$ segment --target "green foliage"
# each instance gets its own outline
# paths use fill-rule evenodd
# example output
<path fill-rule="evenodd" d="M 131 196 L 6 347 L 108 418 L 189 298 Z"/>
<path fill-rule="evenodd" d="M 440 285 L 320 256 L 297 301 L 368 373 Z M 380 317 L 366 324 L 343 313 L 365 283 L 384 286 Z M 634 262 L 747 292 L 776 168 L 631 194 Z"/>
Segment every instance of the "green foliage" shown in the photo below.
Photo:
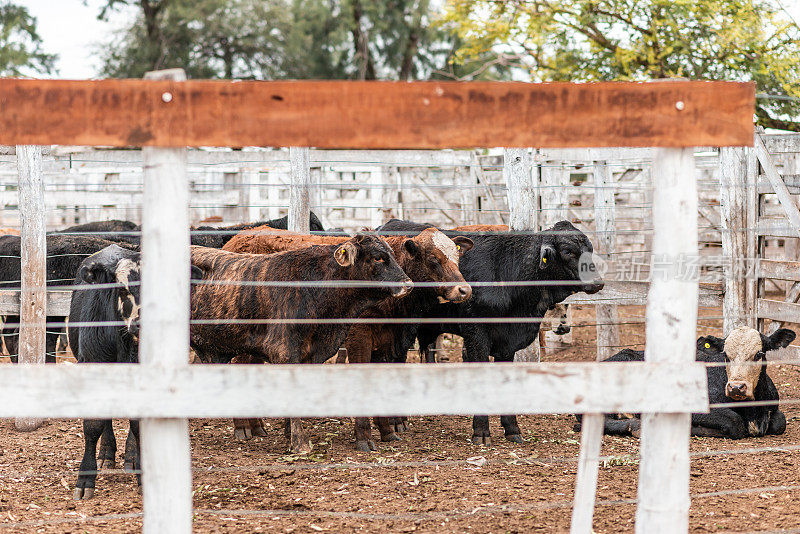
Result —
<path fill-rule="evenodd" d="M 465 43 L 455 54 L 458 61 L 470 60 L 489 50 L 502 50 L 517 57 L 533 80 L 549 81 L 644 80 L 674 77 L 747 81 L 755 81 L 760 93 L 800 97 L 800 27 L 770 0 L 511 0 L 503 2 L 484 0 L 448 0 L 444 21 Z M 796 101 L 763 99 L 758 101 L 757 116 L 764 126 L 800 129 L 800 104 Z"/>
<path fill-rule="evenodd" d="M 318 79 L 416 79 L 460 77 L 474 70 L 477 77 L 488 78 L 505 76 L 508 72 L 500 62 L 488 66 L 482 61 L 470 65 L 451 61 L 461 44 L 448 29 L 435 24 L 430 0 L 387 0 L 379 2 L 351 0 L 137 0 L 142 10 L 130 27 L 102 49 L 103 75 L 114 77 L 141 77 L 144 72 L 159 68 L 183 67 L 191 78 Z M 133 3 L 133 0 L 107 0 L 99 16 L 105 17 L 109 10 Z"/>
<path fill-rule="evenodd" d="M 19 76 L 36 73 L 45 74 L 53 72 L 54 68 L 55 55 L 44 53 L 41 48 L 41 39 L 36 30 L 36 18 L 31 16 L 25 7 L 9 3 L 1 3 L 0 8 L 0 76 Z"/>

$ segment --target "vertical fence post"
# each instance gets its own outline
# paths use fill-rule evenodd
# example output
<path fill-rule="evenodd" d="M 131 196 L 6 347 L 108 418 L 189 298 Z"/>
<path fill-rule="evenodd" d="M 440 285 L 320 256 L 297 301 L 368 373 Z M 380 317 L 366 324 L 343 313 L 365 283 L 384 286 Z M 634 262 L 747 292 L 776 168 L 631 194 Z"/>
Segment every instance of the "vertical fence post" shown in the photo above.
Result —
<path fill-rule="evenodd" d="M 46 294 L 46 239 L 44 193 L 42 169 L 42 151 L 40 146 L 16 146 L 18 173 L 19 199 L 19 211 L 21 222 L 21 285 L 20 300 L 18 358 L 19 364 L 45 364 Z M 31 431 L 40 427 L 43 420 L 36 418 L 16 418 L 14 427 L 20 431 Z"/>
<path fill-rule="evenodd" d="M 573 534 L 592 532 L 592 526 L 604 422 L 604 414 L 584 414 L 582 421 L 582 431 L 572 515 L 571 530 Z M 610 169 L 605 161 L 594 161 L 594 192 L 595 226 L 597 233 L 597 254 L 605 255 L 614 252 L 616 246 L 614 184 Z M 596 308 L 597 330 L 597 361 L 609 358 L 619 344 L 618 313 L 616 304 L 598 304 Z"/>
<path fill-rule="evenodd" d="M 605 161 L 594 161 L 594 178 L 595 188 L 594 195 L 595 227 L 597 234 L 597 254 L 604 255 L 607 262 L 611 262 L 614 257 L 609 255 L 615 252 L 616 244 L 614 181 L 610 169 Z M 619 320 L 617 304 L 598 304 L 596 308 L 597 332 L 597 360 L 603 360 L 611 356 L 619 344 Z"/>
<path fill-rule="evenodd" d="M 144 168 L 142 209 L 141 330 L 139 359 L 142 365 L 157 366 L 165 370 L 188 365 L 190 275 L 189 220 L 189 195 L 186 148 L 143 147 Z M 141 420 L 141 449 L 143 492 L 143 533 L 150 534 L 166 532 L 186 534 L 192 531 L 191 468 L 188 423 L 187 419 L 146 418 Z M 185 80 L 185 75 L 181 69 L 147 73 L 145 79 Z M 174 95 L 165 92 L 161 97 L 163 106 L 170 105 Z"/>
<path fill-rule="evenodd" d="M 233 189 L 237 194 L 237 204 L 233 206 L 227 206 L 223 208 L 223 219 L 227 222 L 244 222 L 248 220 L 249 210 L 249 188 L 253 186 L 244 184 L 244 175 L 241 170 L 234 172 L 225 172 L 223 176 L 223 183 L 225 190 Z"/>
<path fill-rule="evenodd" d="M 645 361 L 652 362 L 692 363 L 695 359 L 695 344 L 698 296 L 698 274 L 690 270 L 698 253 L 697 190 L 693 148 L 658 148 L 655 153 L 653 165 L 653 265 L 647 303 Z M 688 531 L 689 491 L 689 451 L 690 413 L 643 413 L 642 418 L 641 455 L 636 522 L 636 533 L 684 533 Z"/>
<path fill-rule="evenodd" d="M 504 153 L 503 175 L 507 188 L 507 195 L 510 212 L 509 219 L 509 230 L 514 231 L 536 231 L 538 221 L 538 189 L 534 180 L 531 156 L 526 148 L 505 148 Z M 515 353 L 514 361 L 533 362 L 539 362 L 540 358 L 538 340 L 527 347 Z"/>
<path fill-rule="evenodd" d="M 744 147 L 721 147 L 719 159 L 720 179 L 720 203 L 722 234 L 722 259 L 724 279 L 723 314 L 723 335 L 727 336 L 732 330 L 747 323 L 747 291 L 745 275 L 747 267 L 755 260 L 747 254 L 747 191 L 747 156 Z"/>
<path fill-rule="evenodd" d="M 310 163 L 310 149 L 306 147 L 290 147 L 291 183 L 289 188 L 290 192 L 288 215 L 288 230 L 301 233 L 309 233 L 310 201 L 311 180 Z"/>

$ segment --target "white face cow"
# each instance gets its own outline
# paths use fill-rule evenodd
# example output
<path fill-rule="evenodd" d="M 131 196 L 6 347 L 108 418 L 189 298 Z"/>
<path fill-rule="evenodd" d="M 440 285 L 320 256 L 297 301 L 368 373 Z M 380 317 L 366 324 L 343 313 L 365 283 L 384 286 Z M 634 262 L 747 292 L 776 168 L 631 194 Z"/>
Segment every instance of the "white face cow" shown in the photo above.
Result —
<path fill-rule="evenodd" d="M 792 330 L 780 329 L 771 335 L 766 336 L 751 328 L 742 326 L 731 332 L 724 341 L 724 349 L 728 380 L 725 391 L 726 395 L 734 401 L 753 400 L 756 388 L 762 368 L 766 365 L 766 352 L 788 346 L 795 339 L 795 334 Z"/>
<path fill-rule="evenodd" d="M 115 271 L 115 276 L 118 283 L 122 286 L 118 291 L 117 307 L 121 317 L 129 333 L 138 340 L 139 328 L 140 308 L 139 304 L 140 294 L 140 274 L 139 265 L 135 262 L 129 259 L 121 259 L 117 265 Z"/>

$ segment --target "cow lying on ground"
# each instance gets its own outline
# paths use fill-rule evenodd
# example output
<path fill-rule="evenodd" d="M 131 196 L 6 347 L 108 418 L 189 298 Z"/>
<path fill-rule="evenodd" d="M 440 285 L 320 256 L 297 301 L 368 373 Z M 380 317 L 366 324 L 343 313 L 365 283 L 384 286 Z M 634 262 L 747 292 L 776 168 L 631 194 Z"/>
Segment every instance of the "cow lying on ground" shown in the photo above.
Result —
<path fill-rule="evenodd" d="M 48 287 L 72 285 L 81 262 L 87 257 L 112 244 L 112 242 L 95 237 L 71 235 L 51 234 L 46 237 L 47 256 L 46 260 L 47 280 Z M 21 280 L 20 237 L 12 235 L 0 236 L 0 289 L 19 289 Z M 3 339 L 8 353 L 13 361 L 17 361 L 18 350 L 19 316 L 4 316 L 2 330 Z M 66 317 L 50 315 L 46 319 L 48 324 L 46 338 L 46 362 L 54 362 L 56 349 L 62 328 L 58 326 L 49 326 L 50 323 L 63 323 Z M 122 244 L 126 249 L 134 246 Z"/>
<path fill-rule="evenodd" d="M 713 407 L 709 413 L 694 413 L 691 418 L 691 431 L 693 436 L 715 437 L 739 439 L 749 436 L 762 436 L 768 434 L 782 434 L 786 426 L 786 418 L 779 408 L 779 394 L 766 369 L 766 353 L 789 345 L 795 339 L 795 331 L 781 328 L 771 335 L 766 336 L 751 328 L 741 326 L 724 339 L 711 336 L 702 336 L 697 341 L 696 361 L 725 365 L 708 366 L 707 372 L 709 403 L 714 404 L 726 403 L 728 407 Z M 616 435 L 639 435 L 641 422 L 638 416 L 606 415 L 604 433 Z M 626 349 L 604 361 L 644 361 L 644 352 Z M 736 406 L 741 401 L 775 401 L 755 406 Z"/>
<path fill-rule="evenodd" d="M 400 267 L 387 243 L 376 236 L 358 235 L 339 244 L 318 246 L 266 255 L 234 253 L 201 247 L 192 247 L 192 263 L 203 271 L 203 283 L 192 287 L 192 320 L 219 320 L 219 323 L 192 324 L 190 336 L 192 347 L 203 362 L 226 363 L 241 355 L 247 355 L 247 363 L 321 363 L 335 356 L 350 330 L 350 323 L 325 322 L 325 319 L 354 319 L 387 297 L 404 297 L 411 289 L 413 284 Z M 307 452 L 312 448 L 299 419 L 290 419 L 292 451 Z M 230 284 L 237 281 L 256 282 L 297 282 L 298 285 Z M 277 322 L 226 324 L 229 319 L 244 320 L 273 320 Z M 319 319 L 319 322 L 292 323 L 291 319 Z M 347 281 L 367 281 L 373 284 L 347 284 Z"/>
<path fill-rule="evenodd" d="M 385 238 L 401 267 L 414 283 L 442 283 L 435 287 L 417 287 L 404 299 L 387 298 L 362 314 L 363 318 L 402 318 L 422 316 L 440 300 L 462 302 L 471 297 L 472 289 L 465 282 L 458 268 L 459 256 L 474 246 L 470 239 L 458 236 L 451 239 L 433 228 L 425 230 L 415 237 L 389 236 Z M 365 324 L 358 323 L 352 326 L 344 343 L 346 356 L 351 363 L 403 361 L 416 336 L 416 325 L 397 323 Z M 314 245 L 339 245 L 347 239 L 339 237 L 303 235 L 279 231 L 266 227 L 261 227 L 240 234 L 226 244 L 223 250 L 262 254 L 301 249 Z M 378 450 L 372 438 L 369 418 L 356 418 L 355 432 L 356 448 L 363 451 Z M 258 419 L 236 421 L 236 435 L 241 438 L 265 434 Z M 384 442 L 400 439 L 385 417 L 374 419 Z"/>
<path fill-rule="evenodd" d="M 576 292 L 595 293 L 602 289 L 603 283 L 594 277 L 595 267 L 590 258 L 593 248 L 587 237 L 569 222 L 561 221 L 548 230 L 540 233 L 520 234 L 484 233 L 463 233 L 461 227 L 444 233 L 448 235 L 465 234 L 473 240 L 475 246 L 463 255 L 458 266 L 467 282 L 522 282 L 522 284 L 474 285 L 472 299 L 460 304 L 441 304 L 428 313 L 429 317 L 477 319 L 486 318 L 532 318 L 532 322 L 516 322 L 485 323 L 475 322 L 430 324 L 420 325 L 419 334 L 420 347 L 428 347 L 440 333 L 454 333 L 464 338 L 464 362 L 487 362 L 492 355 L 496 361 L 512 361 L 515 352 L 530 345 L 539 335 L 539 321 L 548 310 Z M 395 219 L 378 228 L 383 232 L 416 234 L 429 226 Z M 491 444 L 488 416 L 474 416 L 472 442 L 479 444 Z M 515 442 L 523 441 L 515 415 L 500 416 L 506 439 Z"/>

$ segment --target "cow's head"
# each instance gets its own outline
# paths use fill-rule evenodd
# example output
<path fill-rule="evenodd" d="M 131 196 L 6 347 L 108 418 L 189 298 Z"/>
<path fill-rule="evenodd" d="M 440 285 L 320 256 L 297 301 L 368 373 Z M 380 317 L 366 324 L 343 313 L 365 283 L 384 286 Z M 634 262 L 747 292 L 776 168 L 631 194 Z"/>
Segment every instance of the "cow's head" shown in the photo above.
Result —
<path fill-rule="evenodd" d="M 541 233 L 542 240 L 538 254 L 538 268 L 544 278 L 551 280 L 562 280 L 574 284 L 574 290 L 569 293 L 581 291 L 591 294 L 596 293 L 604 287 L 593 258 L 593 247 L 587 236 L 568 221 L 560 221 L 551 228 Z"/>
<path fill-rule="evenodd" d="M 451 239 L 436 228 L 428 228 L 413 238 L 405 239 L 403 243 L 404 252 L 408 255 L 399 259 L 403 268 L 415 282 L 436 282 L 441 284 L 434 289 L 441 301 L 462 302 L 470 298 L 473 289 L 464 279 L 459 269 L 459 258 L 474 246 L 472 240 L 466 237 L 459 236 Z"/>
<path fill-rule="evenodd" d="M 80 266 L 77 276 L 77 281 L 82 284 L 96 285 L 101 284 L 109 284 L 101 291 L 109 291 L 119 317 L 124 323 L 126 332 L 137 339 L 139 334 L 140 286 L 141 281 L 140 272 L 140 255 L 136 252 L 115 245 L 111 245 L 86 259 Z"/>
<path fill-rule="evenodd" d="M 731 332 L 724 341 L 723 349 L 725 354 L 726 366 L 728 379 L 725 392 L 727 397 L 738 401 L 754 399 L 754 394 L 762 369 L 766 363 L 766 352 L 788 346 L 794 339 L 796 335 L 794 331 L 787 329 L 779 329 L 770 336 L 766 336 L 751 328 L 742 326 Z"/>
<path fill-rule="evenodd" d="M 358 234 L 334 249 L 334 258 L 339 266 L 348 270 L 348 277 L 352 280 L 361 280 L 378 282 L 375 289 L 376 295 L 403 297 L 411 291 L 413 283 L 398 264 L 388 244 L 382 239 L 374 235 Z"/>

